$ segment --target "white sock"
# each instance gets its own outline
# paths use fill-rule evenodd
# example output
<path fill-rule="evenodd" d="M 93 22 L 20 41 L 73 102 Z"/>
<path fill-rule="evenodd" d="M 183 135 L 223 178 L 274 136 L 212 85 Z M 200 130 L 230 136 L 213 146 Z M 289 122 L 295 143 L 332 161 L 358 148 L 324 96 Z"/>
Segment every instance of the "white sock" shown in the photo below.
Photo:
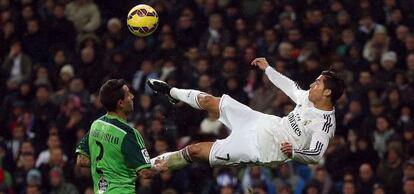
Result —
<path fill-rule="evenodd" d="M 192 162 L 192 160 L 189 155 L 188 152 L 187 147 L 183 149 L 178 151 L 172 152 L 168 152 L 156 157 L 151 159 L 151 166 L 154 166 L 156 160 L 158 159 L 165 160 L 167 163 L 168 169 L 171 170 L 180 169 L 186 166 Z"/>
<path fill-rule="evenodd" d="M 203 108 L 199 105 L 198 100 L 198 98 L 197 98 L 199 94 L 206 94 L 202 92 L 197 90 L 185 89 L 172 88 L 170 91 L 170 95 L 174 98 L 178 100 L 182 101 L 190 105 L 191 107 L 202 110 Z"/>

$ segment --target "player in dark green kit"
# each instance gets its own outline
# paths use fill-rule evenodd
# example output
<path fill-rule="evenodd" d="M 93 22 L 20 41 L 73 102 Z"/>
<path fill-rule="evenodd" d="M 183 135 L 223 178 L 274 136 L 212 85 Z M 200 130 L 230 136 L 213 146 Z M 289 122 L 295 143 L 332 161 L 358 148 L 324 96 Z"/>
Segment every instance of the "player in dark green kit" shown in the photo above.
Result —
<path fill-rule="evenodd" d="M 123 80 L 115 80 L 113 79 L 106 82 L 100 89 L 99 95 L 102 104 L 108 110 L 107 114 L 96 120 L 92 124 L 90 130 L 81 141 L 76 150 L 77 155 L 78 153 L 77 165 L 83 167 L 91 167 L 91 171 L 94 185 L 94 192 L 99 194 L 104 193 L 114 193 L 118 194 L 135 193 L 135 182 L 138 176 L 145 178 L 150 178 L 160 171 L 167 171 L 167 166 L 164 160 L 157 160 L 155 167 L 151 168 L 150 159 L 143 140 L 138 131 L 131 127 L 126 122 L 127 114 L 133 111 L 133 97 L 128 87 Z"/>

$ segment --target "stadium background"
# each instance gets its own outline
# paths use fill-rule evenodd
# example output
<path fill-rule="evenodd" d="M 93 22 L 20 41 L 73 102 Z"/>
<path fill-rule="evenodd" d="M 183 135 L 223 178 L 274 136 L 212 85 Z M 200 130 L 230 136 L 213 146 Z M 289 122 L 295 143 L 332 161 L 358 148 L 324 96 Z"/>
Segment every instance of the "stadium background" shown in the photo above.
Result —
<path fill-rule="evenodd" d="M 290 0 L 194 0 L 149 1 L 73 0 L 0 0 L 0 98 L 2 102 L 0 114 L 0 193 L 63 193 L 91 193 L 92 184 L 88 169 L 74 167 L 74 147 L 89 128 L 90 122 L 105 112 L 99 102 L 97 91 L 103 80 L 110 78 L 124 78 L 130 83 L 135 93 L 135 111 L 128 119 L 143 135 L 152 156 L 181 148 L 188 143 L 226 136 L 227 130 L 203 112 L 194 110 L 181 103 L 173 107 L 162 97 L 153 94 L 145 84 L 147 78 L 159 78 L 175 86 L 197 89 L 217 95 L 225 93 L 259 111 L 280 116 L 284 115 L 294 107 L 291 101 L 268 81 L 259 70 L 248 65 L 257 56 L 266 57 L 276 69 L 295 80 L 306 90 L 322 69 L 334 68 L 347 82 L 346 93 L 336 107 L 337 124 L 336 135 L 327 151 L 325 159 L 320 165 L 312 166 L 288 163 L 277 168 L 252 167 L 211 169 L 207 164 L 195 163 L 186 169 L 162 174 L 151 180 L 137 180 L 137 192 L 141 194 L 206 193 L 242 193 L 249 188 L 257 193 L 324 193 L 407 193 L 414 193 L 414 143 L 413 108 L 414 66 L 413 1 L 409 0 Z M 148 3 L 156 9 L 161 20 L 156 33 L 146 38 L 135 38 L 127 31 L 125 18 L 129 9 L 139 3 Z M 202 134 L 211 130 L 214 134 Z"/>

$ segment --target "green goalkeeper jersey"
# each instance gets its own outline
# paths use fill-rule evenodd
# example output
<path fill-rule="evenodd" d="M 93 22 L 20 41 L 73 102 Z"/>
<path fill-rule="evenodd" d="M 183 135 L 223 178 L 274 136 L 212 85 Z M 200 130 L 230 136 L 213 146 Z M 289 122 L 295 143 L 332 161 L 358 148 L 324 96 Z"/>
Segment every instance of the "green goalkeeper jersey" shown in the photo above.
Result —
<path fill-rule="evenodd" d="M 91 165 L 91 170 L 94 186 L 94 192 L 99 194 L 104 193 L 110 194 L 114 193 L 119 194 L 128 194 L 135 193 L 135 182 L 137 178 L 137 173 L 139 170 L 151 167 L 148 153 L 145 147 L 143 139 L 141 135 L 123 120 L 117 117 L 106 114 L 92 123 L 90 130 L 80 142 L 76 150 L 76 154 L 82 154 L 90 157 Z"/>

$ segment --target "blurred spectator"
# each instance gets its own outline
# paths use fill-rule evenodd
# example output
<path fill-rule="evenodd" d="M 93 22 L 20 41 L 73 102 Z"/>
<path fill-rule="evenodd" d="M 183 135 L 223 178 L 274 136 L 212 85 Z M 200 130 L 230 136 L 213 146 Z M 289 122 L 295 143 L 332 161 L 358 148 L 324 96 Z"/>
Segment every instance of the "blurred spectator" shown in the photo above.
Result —
<path fill-rule="evenodd" d="M 73 49 L 75 48 L 76 38 L 76 32 L 73 23 L 70 21 L 65 17 L 65 13 L 66 5 L 62 3 L 56 3 L 54 7 L 53 8 L 53 14 L 51 17 L 49 27 L 49 34 L 54 34 L 52 35 L 54 36 L 50 37 L 50 41 L 51 45 L 60 46 L 61 46 L 68 49 Z"/>
<path fill-rule="evenodd" d="M 285 192 L 289 193 L 289 190 L 293 191 L 292 193 L 296 194 L 300 194 L 305 186 L 305 181 L 300 177 L 294 174 L 293 173 L 290 165 L 285 163 L 285 164 L 280 165 L 278 171 L 277 178 L 273 179 L 276 187 L 279 192 L 282 192 L 282 190 L 288 190 Z M 287 188 L 285 189 L 282 188 Z"/>
<path fill-rule="evenodd" d="M 383 158 L 387 149 L 387 144 L 389 139 L 393 136 L 395 132 L 394 131 L 390 126 L 390 121 L 387 117 L 383 116 L 378 116 L 376 119 L 376 130 L 374 133 L 374 137 L 373 142 L 374 148 L 377 152 L 380 158 Z"/>
<path fill-rule="evenodd" d="M 57 167 L 53 167 L 49 172 L 50 181 L 51 189 L 50 193 L 53 194 L 77 194 L 79 193 L 75 186 L 72 184 L 68 182 L 66 182 L 63 176 L 63 172 Z"/>
<path fill-rule="evenodd" d="M 40 153 L 38 158 L 36 162 L 36 166 L 37 168 L 41 166 L 43 164 L 47 164 L 50 162 L 51 154 L 52 150 L 59 149 L 60 149 L 61 143 L 61 142 L 58 135 L 49 135 L 47 142 L 48 149 L 41 152 Z M 67 161 L 67 158 L 66 159 Z"/>
<path fill-rule="evenodd" d="M 24 32 L 22 40 L 22 44 L 24 48 L 24 49 L 31 58 L 33 63 L 35 64 L 41 62 L 45 62 L 47 57 L 47 50 L 49 42 L 47 42 L 46 36 L 46 32 L 44 32 L 40 25 L 40 21 L 36 19 L 33 18 L 26 21 L 26 29 Z"/>
<path fill-rule="evenodd" d="M 152 93 L 152 90 L 147 86 L 146 81 L 148 79 L 154 79 L 158 78 L 158 74 L 154 71 L 154 65 L 152 61 L 147 59 L 142 61 L 140 68 L 138 71 L 136 71 L 133 77 L 131 85 L 135 92 L 150 94 Z"/>
<path fill-rule="evenodd" d="M 386 157 L 384 159 L 379 165 L 377 169 L 377 173 L 378 177 L 382 182 L 384 186 L 384 189 L 386 193 L 400 193 L 402 189 L 402 180 L 401 178 L 403 174 L 402 173 L 402 157 L 400 148 L 393 146 L 392 148 L 390 145 L 390 149 L 387 152 L 384 157 Z"/>
<path fill-rule="evenodd" d="M 262 75 L 261 80 L 262 85 L 258 89 L 254 91 L 253 97 L 250 101 L 250 102 L 249 106 L 253 109 L 258 111 L 265 112 L 271 102 L 276 96 L 276 88 L 270 81 L 267 77 L 266 75 Z"/>
<path fill-rule="evenodd" d="M 68 3 L 65 9 L 65 14 L 69 21 L 73 22 L 73 23 L 76 30 L 78 34 L 78 41 L 82 38 L 81 36 L 86 34 L 87 33 L 93 33 L 98 28 L 101 23 L 100 12 L 93 0 L 73 0 L 72 2 Z"/>
<path fill-rule="evenodd" d="M 403 168 L 403 179 L 408 179 L 406 178 L 414 177 L 414 159 L 410 159 L 404 163 Z"/>
<path fill-rule="evenodd" d="M 29 79 L 31 74 L 31 68 L 32 62 L 29 56 L 25 54 L 22 50 L 22 43 L 18 41 L 16 41 L 11 44 L 9 53 L 5 59 L 2 65 L 2 68 L 5 73 L 6 80 L 14 80 L 18 83 Z"/>
<path fill-rule="evenodd" d="M 274 193 L 275 191 L 274 185 L 273 185 L 269 175 L 267 169 L 257 166 L 250 166 L 252 167 L 247 167 L 245 171 L 242 176 L 241 182 L 242 186 L 242 188 L 246 193 L 251 187 L 254 193 L 255 191 L 253 190 L 258 190 L 255 192 L 262 193 Z"/>
<path fill-rule="evenodd" d="M 42 84 L 37 86 L 35 95 L 35 99 L 32 101 L 31 108 L 35 116 L 34 125 L 33 127 L 36 134 L 36 138 L 40 140 L 46 140 L 47 136 L 47 131 L 45 130 L 48 126 L 49 122 L 56 118 L 56 108 L 54 104 L 52 104 L 50 96 L 51 96 L 51 86 Z"/>
<path fill-rule="evenodd" d="M 200 41 L 200 46 L 199 44 L 200 49 L 204 51 L 207 50 L 212 47 L 212 44 L 215 43 L 226 44 L 230 42 L 230 34 L 226 28 L 225 28 L 222 20 L 222 16 L 218 14 L 211 14 L 209 18 L 209 23 L 208 30 L 201 36 Z"/>
<path fill-rule="evenodd" d="M 414 192 L 414 179 L 413 177 L 409 177 L 411 178 L 404 179 L 404 187 L 403 185 L 404 194 L 413 194 Z"/>
<path fill-rule="evenodd" d="M 34 169 L 35 165 L 35 159 L 33 154 L 29 153 L 22 153 L 21 155 L 20 153 L 18 160 L 17 159 L 16 169 L 13 175 L 14 178 L 15 188 L 14 188 L 17 193 L 19 193 L 25 188 L 26 184 L 26 178 L 30 170 Z"/>
<path fill-rule="evenodd" d="M 358 193 L 373 193 L 374 184 L 378 182 L 377 178 L 376 178 L 373 170 L 371 165 L 368 163 L 363 163 L 359 168 L 359 174 L 357 186 L 358 188 Z"/>
<path fill-rule="evenodd" d="M 346 181 L 343 185 L 342 193 L 345 194 L 354 194 L 358 193 L 356 191 L 355 184 L 353 182 L 349 181 L 347 183 Z"/>
<path fill-rule="evenodd" d="M 200 132 L 206 134 L 213 134 L 218 135 L 220 131 L 220 130 L 223 126 L 223 124 L 217 120 L 215 116 L 209 113 L 208 112 L 208 116 L 205 118 L 203 120 L 200 124 Z"/>

